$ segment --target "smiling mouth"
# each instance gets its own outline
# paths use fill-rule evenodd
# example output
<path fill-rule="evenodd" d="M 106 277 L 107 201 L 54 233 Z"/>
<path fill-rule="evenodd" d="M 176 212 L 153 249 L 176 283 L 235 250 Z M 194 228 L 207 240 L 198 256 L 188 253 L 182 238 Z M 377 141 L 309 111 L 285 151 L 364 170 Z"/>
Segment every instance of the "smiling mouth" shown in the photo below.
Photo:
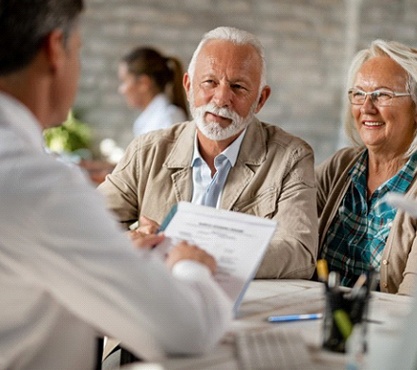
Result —
<path fill-rule="evenodd" d="M 376 127 L 383 126 L 384 124 L 384 122 L 368 121 L 364 121 L 362 124 L 367 127 Z"/>

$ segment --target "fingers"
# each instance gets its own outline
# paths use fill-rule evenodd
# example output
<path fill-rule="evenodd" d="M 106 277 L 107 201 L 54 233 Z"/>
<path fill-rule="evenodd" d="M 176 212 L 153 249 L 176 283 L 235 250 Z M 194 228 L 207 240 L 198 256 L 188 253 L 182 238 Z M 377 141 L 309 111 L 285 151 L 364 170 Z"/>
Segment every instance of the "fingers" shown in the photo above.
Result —
<path fill-rule="evenodd" d="M 162 234 L 152 234 L 150 235 L 141 233 L 141 232 L 135 230 L 130 232 L 129 235 L 134 246 L 138 248 L 145 249 L 151 249 L 164 240 L 165 236 Z"/>
<path fill-rule="evenodd" d="M 217 265 L 214 257 L 209 254 L 195 245 L 191 245 L 184 241 L 176 245 L 175 247 L 171 249 L 167 256 L 166 261 L 167 266 L 171 268 L 178 262 L 182 260 L 192 260 L 200 263 L 208 267 L 213 274 L 215 273 Z"/>
<path fill-rule="evenodd" d="M 156 222 L 155 221 L 150 219 L 145 216 L 141 216 L 139 220 L 139 222 L 140 226 L 135 230 L 137 230 L 144 234 L 155 234 L 158 232 L 159 228 L 160 225 Z"/>
<path fill-rule="evenodd" d="M 128 232 L 128 235 L 135 247 L 140 248 L 151 249 L 165 238 L 162 234 L 156 235 L 157 231 L 158 233 L 159 226 L 156 222 L 142 215 L 139 220 L 140 222 L 140 226 L 134 230 Z"/>
<path fill-rule="evenodd" d="M 216 270 L 217 266 L 215 259 L 209 254 L 195 245 L 191 245 L 183 240 L 168 252 L 165 262 L 170 269 L 178 262 L 182 260 L 192 260 L 200 263 L 208 267 L 210 271 L 214 274 Z M 135 247 L 140 248 L 151 249 L 164 240 L 165 236 L 162 234 L 157 234 L 160 225 L 154 221 L 142 215 L 139 220 L 141 225 L 137 229 L 128 232 L 131 240 Z"/>

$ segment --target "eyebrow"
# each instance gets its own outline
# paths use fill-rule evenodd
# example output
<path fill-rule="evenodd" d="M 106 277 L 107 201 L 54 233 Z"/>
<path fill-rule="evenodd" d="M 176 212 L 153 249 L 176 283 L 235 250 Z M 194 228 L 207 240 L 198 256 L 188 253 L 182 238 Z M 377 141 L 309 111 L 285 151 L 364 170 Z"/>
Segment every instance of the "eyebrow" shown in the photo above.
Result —
<path fill-rule="evenodd" d="M 230 79 L 226 79 L 227 83 L 230 85 L 238 83 L 239 84 L 243 84 L 249 86 L 251 83 L 251 79 L 243 77 L 235 77 L 237 78 Z M 210 79 L 219 80 L 223 79 L 215 76 L 215 74 L 211 73 L 206 73 L 201 76 L 201 80 Z"/>
<path fill-rule="evenodd" d="M 397 91 L 398 89 L 390 87 L 383 85 L 375 87 L 370 91 L 375 91 L 383 89 L 387 89 L 393 91 Z M 357 85 L 355 85 L 354 88 L 361 90 L 365 92 L 365 90 L 361 87 Z M 403 88 L 406 89 L 406 87 Z"/>

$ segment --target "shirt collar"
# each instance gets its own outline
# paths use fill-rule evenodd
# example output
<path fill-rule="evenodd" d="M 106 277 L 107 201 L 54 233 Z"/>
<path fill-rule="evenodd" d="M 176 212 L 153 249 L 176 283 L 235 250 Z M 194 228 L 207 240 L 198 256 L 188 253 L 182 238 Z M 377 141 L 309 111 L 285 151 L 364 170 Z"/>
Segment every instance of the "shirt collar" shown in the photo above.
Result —
<path fill-rule="evenodd" d="M 218 155 L 223 154 L 228 159 L 231 164 L 231 167 L 234 167 L 237 160 L 237 156 L 238 156 L 241 145 L 247 129 L 245 129 L 237 138 L 233 143 L 228 146 L 223 152 Z M 204 161 L 199 151 L 198 146 L 197 131 L 194 140 L 194 146 L 193 155 L 191 163 L 191 167 L 193 167 L 199 163 L 200 161 Z"/>
<path fill-rule="evenodd" d="M 366 200 L 367 184 L 367 168 L 368 152 L 366 149 L 360 156 L 354 165 L 349 172 L 350 177 L 351 175 L 352 182 L 358 189 L 360 193 Z"/>
<path fill-rule="evenodd" d="M 20 137 L 25 140 L 27 144 L 35 148 L 40 151 L 44 151 L 44 142 L 41 125 L 31 111 L 22 103 L 13 97 L 4 93 L 0 92 L 0 125 L 10 125 L 14 130 L 19 131 Z"/>
<path fill-rule="evenodd" d="M 417 164 L 417 153 L 413 153 L 402 168 L 392 177 L 377 188 L 373 197 L 375 196 L 380 197 L 389 191 L 404 193 L 409 187 L 413 179 Z M 366 149 L 363 154 L 360 156 L 355 164 L 349 172 L 353 183 L 364 197 L 366 200 L 367 178 L 367 170 L 368 152 Z"/>

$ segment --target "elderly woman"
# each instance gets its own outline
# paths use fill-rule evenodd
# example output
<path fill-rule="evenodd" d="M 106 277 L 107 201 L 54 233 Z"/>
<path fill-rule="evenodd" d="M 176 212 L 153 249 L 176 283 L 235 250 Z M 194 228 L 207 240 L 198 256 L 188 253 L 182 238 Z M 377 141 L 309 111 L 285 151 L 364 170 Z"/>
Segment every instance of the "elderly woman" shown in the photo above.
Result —
<path fill-rule="evenodd" d="M 416 235 L 417 221 L 408 215 L 391 207 L 381 200 L 387 192 L 392 191 L 415 197 L 417 193 L 417 139 L 416 135 L 417 121 L 417 50 L 396 42 L 376 40 L 366 49 L 359 52 L 354 59 L 348 74 L 348 96 L 350 103 L 346 113 L 345 130 L 355 146 L 341 150 L 317 168 L 318 203 L 320 243 L 320 256 L 328 261 L 329 270 L 340 272 L 341 285 L 352 286 L 360 274 L 372 267 L 380 273 L 380 291 L 410 295 L 417 280 L 417 240 Z"/>

